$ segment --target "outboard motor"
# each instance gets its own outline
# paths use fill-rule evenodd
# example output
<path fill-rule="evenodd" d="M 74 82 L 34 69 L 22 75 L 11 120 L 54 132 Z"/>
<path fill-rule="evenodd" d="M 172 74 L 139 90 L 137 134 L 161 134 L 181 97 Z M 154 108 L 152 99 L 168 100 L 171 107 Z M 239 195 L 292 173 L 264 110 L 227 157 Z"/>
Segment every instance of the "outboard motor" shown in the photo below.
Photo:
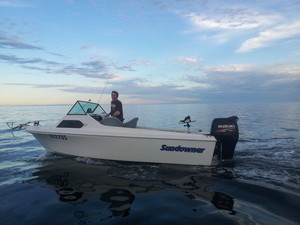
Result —
<path fill-rule="evenodd" d="M 237 122 L 239 118 L 236 116 L 231 116 L 233 117 L 223 118 L 215 118 L 212 123 L 211 130 L 210 134 L 216 138 L 217 140 L 216 146 L 215 150 L 214 155 L 218 155 L 220 159 L 232 159 L 234 153 L 235 147 L 239 137 L 238 125 Z"/>

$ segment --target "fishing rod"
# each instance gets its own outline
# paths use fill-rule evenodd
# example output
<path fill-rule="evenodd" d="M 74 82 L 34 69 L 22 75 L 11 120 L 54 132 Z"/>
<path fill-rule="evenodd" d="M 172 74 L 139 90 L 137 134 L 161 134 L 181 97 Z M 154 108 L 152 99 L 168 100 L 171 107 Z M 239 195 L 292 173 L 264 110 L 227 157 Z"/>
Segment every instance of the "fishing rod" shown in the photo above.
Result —
<path fill-rule="evenodd" d="M 104 88 L 103 89 L 99 99 L 97 103 L 99 104 L 99 103 L 106 88 L 111 76 L 111 73 L 109 73 L 109 76 L 106 83 Z"/>

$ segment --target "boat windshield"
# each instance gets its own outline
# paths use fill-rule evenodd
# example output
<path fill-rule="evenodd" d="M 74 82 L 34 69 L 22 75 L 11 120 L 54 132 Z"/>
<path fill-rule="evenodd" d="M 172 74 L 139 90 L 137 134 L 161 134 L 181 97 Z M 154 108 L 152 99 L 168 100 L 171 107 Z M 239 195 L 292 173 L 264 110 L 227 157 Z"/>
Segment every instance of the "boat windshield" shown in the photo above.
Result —
<path fill-rule="evenodd" d="M 98 104 L 96 103 L 84 101 L 77 101 L 72 107 L 70 111 L 66 114 L 69 115 L 84 115 L 88 113 L 101 114 L 107 114 L 103 108 Z"/>

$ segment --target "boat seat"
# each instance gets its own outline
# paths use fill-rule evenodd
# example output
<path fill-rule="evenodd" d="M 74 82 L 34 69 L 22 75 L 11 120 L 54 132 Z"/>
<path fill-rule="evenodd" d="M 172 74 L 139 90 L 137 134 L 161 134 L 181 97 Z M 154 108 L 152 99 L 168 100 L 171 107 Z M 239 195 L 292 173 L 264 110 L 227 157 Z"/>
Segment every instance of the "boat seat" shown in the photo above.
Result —
<path fill-rule="evenodd" d="M 114 117 L 107 117 L 105 118 L 101 121 L 99 122 L 104 125 L 111 126 L 123 127 L 123 123 L 118 119 Z"/>
<path fill-rule="evenodd" d="M 114 117 L 105 117 L 107 118 L 102 118 L 104 119 L 99 122 L 102 124 L 108 126 L 126 127 L 131 128 L 135 128 L 137 124 L 138 118 L 139 117 L 136 117 L 129 121 L 125 123 L 123 123 L 118 119 Z"/>
<path fill-rule="evenodd" d="M 136 117 L 132 119 L 124 123 L 123 122 L 123 127 L 136 128 L 138 119 L 140 118 Z"/>

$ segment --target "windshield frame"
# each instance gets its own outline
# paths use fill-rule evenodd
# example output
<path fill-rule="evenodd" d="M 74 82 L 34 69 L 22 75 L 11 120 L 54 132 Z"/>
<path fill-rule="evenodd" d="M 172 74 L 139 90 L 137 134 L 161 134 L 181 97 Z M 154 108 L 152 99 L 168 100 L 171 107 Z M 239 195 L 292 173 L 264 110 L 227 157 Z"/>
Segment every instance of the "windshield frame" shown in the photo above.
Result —
<path fill-rule="evenodd" d="M 88 101 L 84 101 L 78 100 L 71 108 L 67 114 L 68 115 L 86 115 L 90 113 L 97 114 L 107 114 L 105 110 L 97 103 L 95 103 Z M 90 111 L 87 110 L 91 109 L 90 110 Z"/>

